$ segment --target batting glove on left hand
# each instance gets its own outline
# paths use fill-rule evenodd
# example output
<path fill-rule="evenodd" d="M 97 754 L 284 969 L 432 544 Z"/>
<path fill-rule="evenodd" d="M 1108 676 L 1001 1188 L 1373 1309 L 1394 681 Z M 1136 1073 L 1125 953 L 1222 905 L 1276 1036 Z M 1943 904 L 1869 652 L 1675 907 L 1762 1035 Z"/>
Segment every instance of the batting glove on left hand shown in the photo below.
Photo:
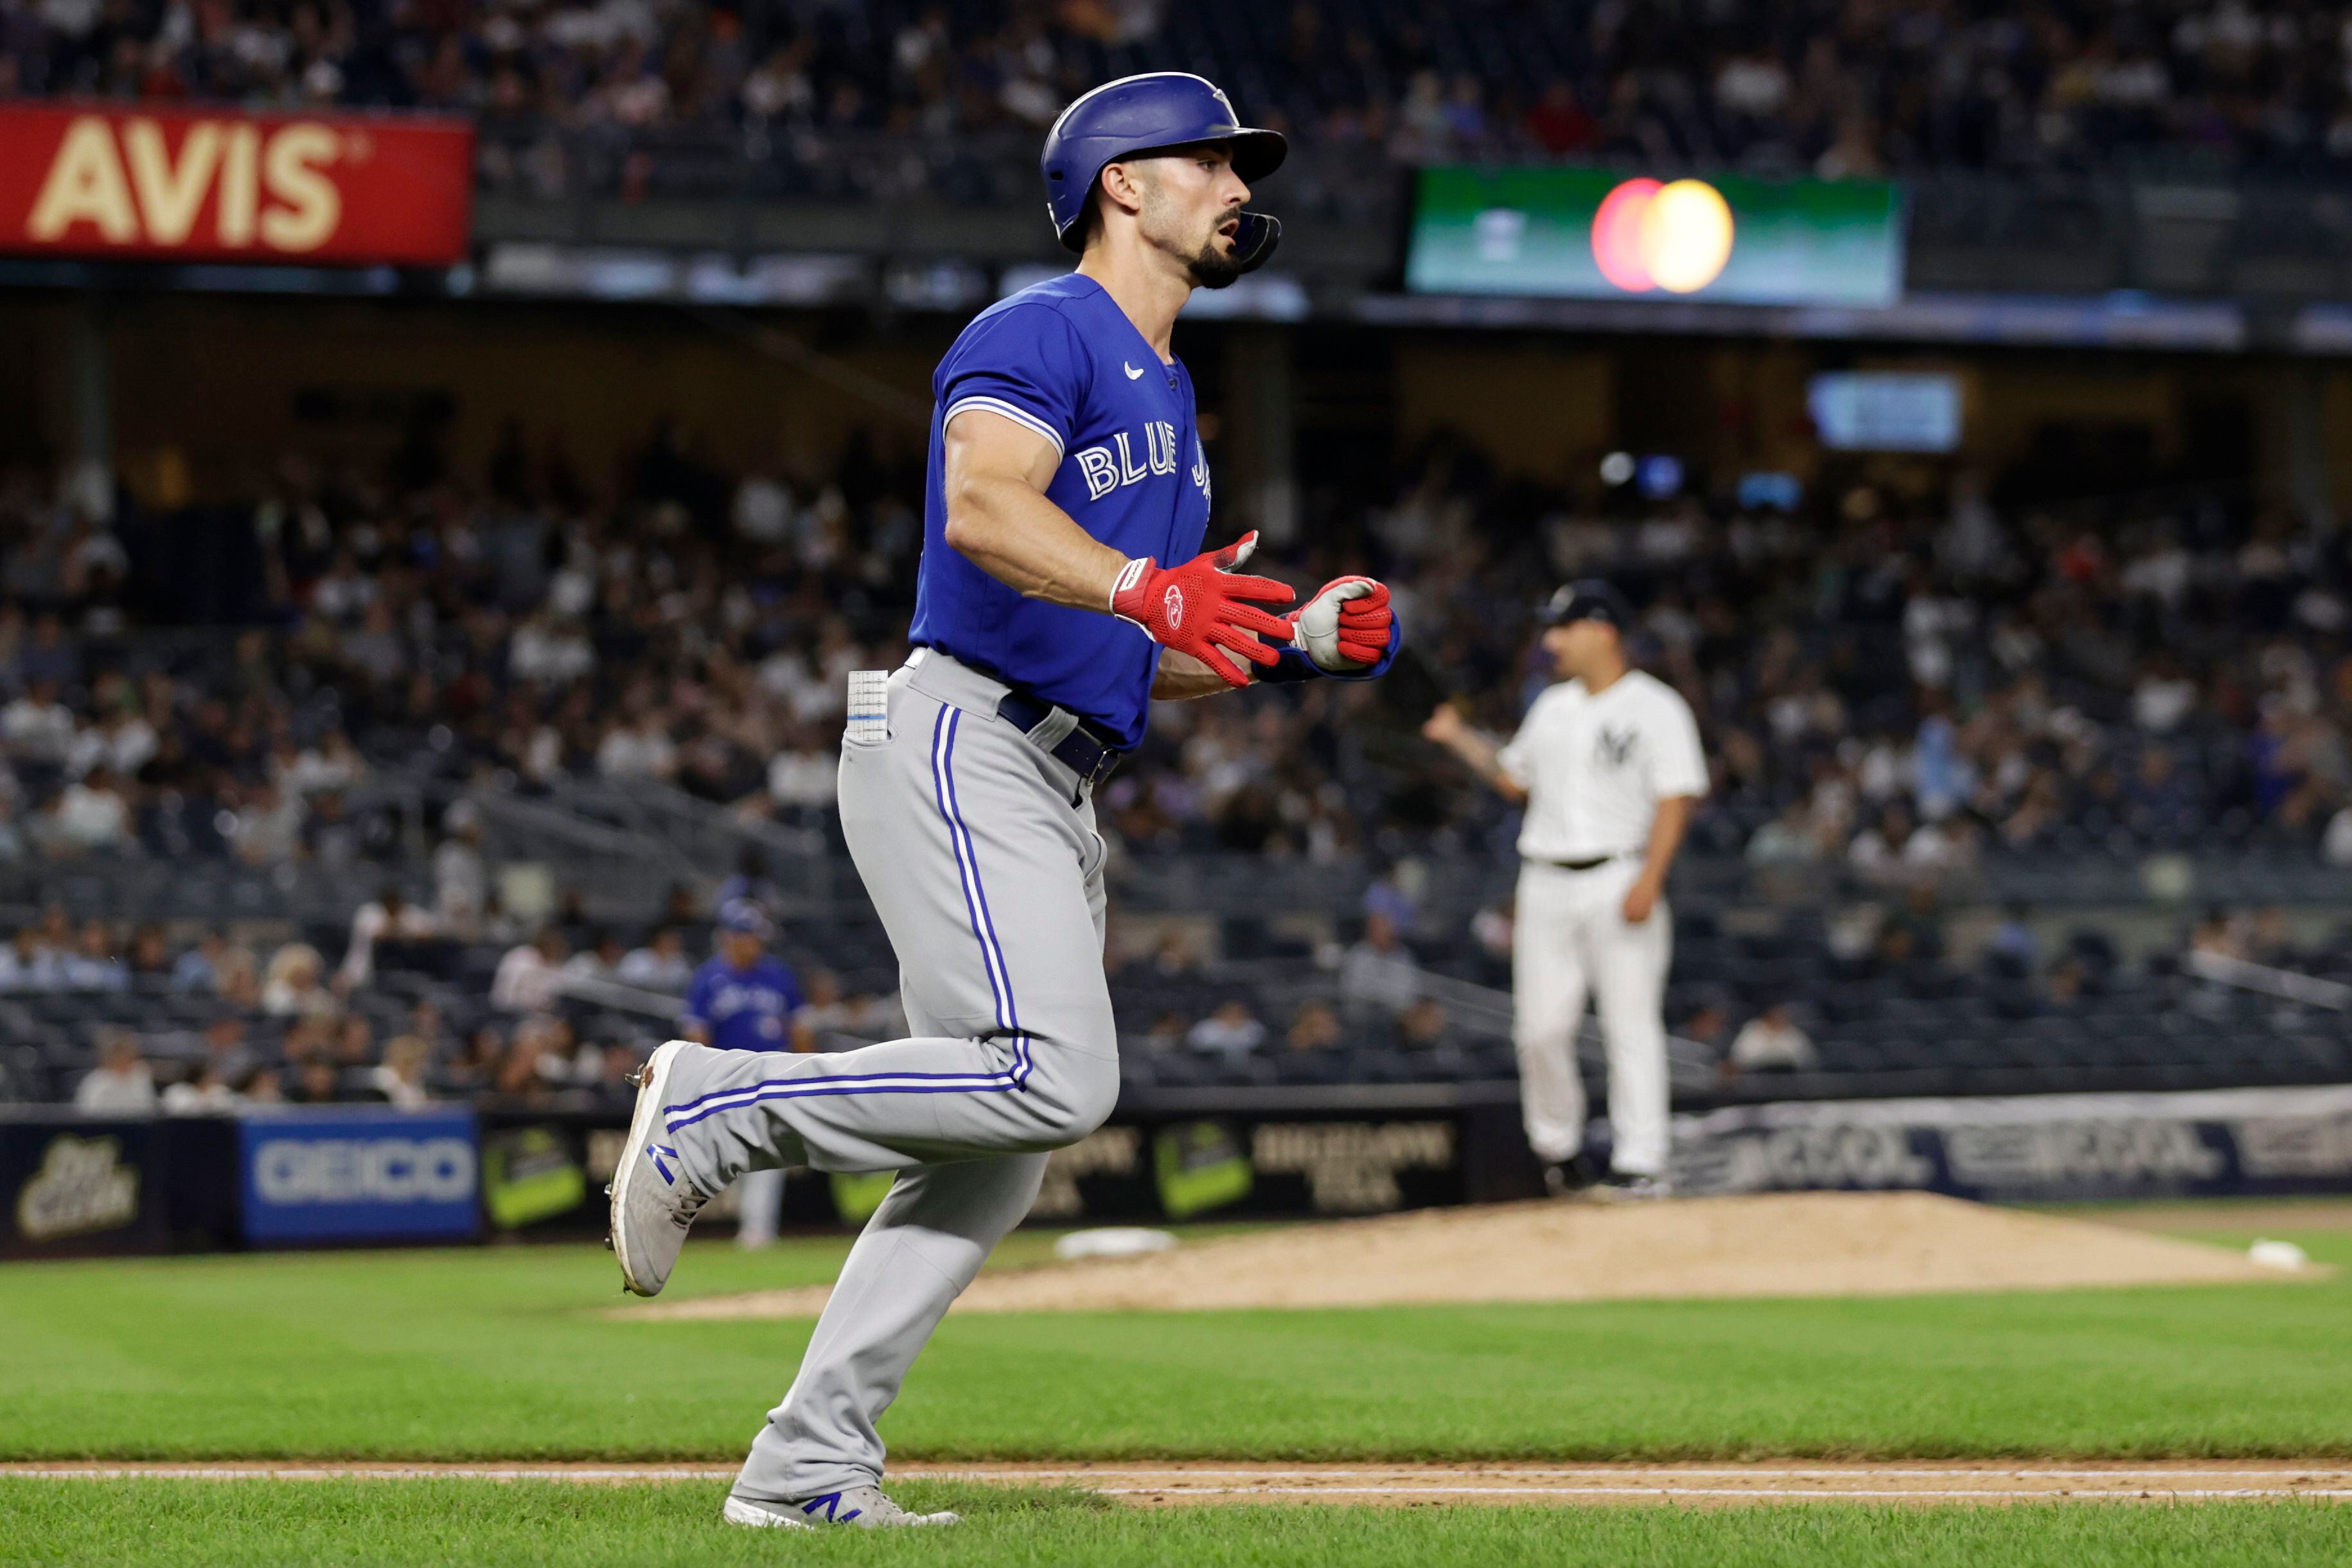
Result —
<path fill-rule="evenodd" d="M 1385 673 L 1401 645 L 1402 634 L 1386 584 L 1367 577 L 1349 576 L 1328 581 L 1289 618 L 1292 634 L 1277 665 L 1259 673 L 1261 682 L 1284 683 L 1326 675 L 1345 679 L 1370 679 Z"/>

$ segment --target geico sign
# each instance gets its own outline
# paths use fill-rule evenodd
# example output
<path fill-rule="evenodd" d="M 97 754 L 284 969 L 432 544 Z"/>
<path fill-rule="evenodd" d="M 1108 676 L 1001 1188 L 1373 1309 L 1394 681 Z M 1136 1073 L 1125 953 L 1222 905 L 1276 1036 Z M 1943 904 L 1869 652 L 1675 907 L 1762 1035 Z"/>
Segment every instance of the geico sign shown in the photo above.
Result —
<path fill-rule="evenodd" d="M 277 1137 L 261 1143 L 253 1154 L 254 1189 L 264 1201 L 271 1204 L 449 1202 L 469 1200 L 476 1191 L 476 1156 L 470 1143 L 458 1137 L 428 1138 L 373 1137 L 303 1139 Z"/>
<path fill-rule="evenodd" d="M 252 122 L 200 120 L 188 127 L 173 156 L 160 121 L 136 117 L 115 123 L 100 115 L 77 117 L 66 130 L 26 222 L 27 238 L 43 245 L 62 240 L 78 225 L 90 225 L 110 244 L 185 245 L 209 196 L 215 194 L 212 239 L 224 248 L 262 247 L 293 255 L 315 251 L 332 236 L 343 213 L 342 193 L 323 172 L 345 154 L 345 138 L 326 123 L 295 122 L 268 131 Z"/>

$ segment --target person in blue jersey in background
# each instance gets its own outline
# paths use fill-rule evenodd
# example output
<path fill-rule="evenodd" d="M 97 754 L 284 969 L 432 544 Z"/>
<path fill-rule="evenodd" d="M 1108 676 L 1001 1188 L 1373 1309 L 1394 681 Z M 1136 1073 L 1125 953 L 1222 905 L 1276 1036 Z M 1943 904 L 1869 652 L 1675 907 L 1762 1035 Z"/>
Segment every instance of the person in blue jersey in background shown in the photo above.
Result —
<path fill-rule="evenodd" d="M 974 318 L 937 368 L 912 654 L 899 670 L 851 672 L 839 781 L 841 831 L 898 959 L 909 1037 L 845 1053 L 786 1056 L 670 1041 L 650 1058 L 612 1194 L 613 1241 L 625 1290 L 650 1297 L 665 1286 L 696 1214 L 744 1173 L 799 1164 L 827 1172 L 897 1172 L 892 1188 L 852 1249 L 789 1391 L 759 1433 L 721 1517 L 752 1528 L 953 1524 L 953 1513 L 909 1514 L 879 1490 L 886 1450 L 876 1426 L 932 1331 L 996 1243 L 1032 1207 L 1052 1151 L 1081 1141 L 1109 1115 L 1119 1093 L 1118 1038 L 1101 956 L 1108 891 L 1093 790 L 1142 739 L 1152 700 L 1208 697 L 1271 681 L 1374 678 L 1390 667 L 1402 637 L 1385 585 L 1360 576 L 1326 582 L 1294 611 L 1289 585 L 1242 573 L 1255 534 L 1207 550 L 1213 490 L 1190 378 L 1171 340 L 1178 314 L 1195 288 L 1227 287 L 1272 255 L 1280 225 L 1245 204 L 1286 155 L 1280 134 L 1243 125 L 1216 85 L 1184 72 L 1156 72 L 1110 82 L 1071 101 L 1048 132 L 1041 163 L 1051 220 L 1076 270 L 1018 291 Z"/>
<path fill-rule="evenodd" d="M 727 1051 L 807 1052 L 815 1049 L 813 1035 L 800 1019 L 805 998 L 794 971 L 765 950 L 771 925 L 759 904 L 740 895 L 720 904 L 715 955 L 697 968 L 687 992 L 680 1024 L 683 1038 Z M 775 1241 L 785 1178 L 780 1167 L 746 1173 L 737 1183 L 739 1211 L 738 1245 L 749 1249 L 762 1249 Z"/>

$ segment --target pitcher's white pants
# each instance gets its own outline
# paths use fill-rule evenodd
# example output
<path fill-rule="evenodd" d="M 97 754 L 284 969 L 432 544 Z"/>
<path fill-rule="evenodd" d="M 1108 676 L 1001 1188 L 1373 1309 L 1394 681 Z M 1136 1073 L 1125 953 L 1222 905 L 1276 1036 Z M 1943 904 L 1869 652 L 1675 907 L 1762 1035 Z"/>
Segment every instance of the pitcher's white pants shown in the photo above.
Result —
<path fill-rule="evenodd" d="M 1628 1175 L 1663 1175 L 1666 1166 L 1669 1100 L 1663 995 L 1671 958 L 1672 915 L 1663 896 L 1644 922 L 1630 925 L 1622 915 L 1622 900 L 1641 870 L 1639 859 L 1622 858 L 1581 873 L 1535 862 L 1524 862 L 1517 885 L 1514 941 L 1514 1038 L 1520 1067 L 1524 1124 L 1531 1148 L 1547 1163 L 1570 1159 L 1580 1150 L 1588 1108 L 1575 1058 L 1575 1039 L 1590 995 L 1597 1004 L 1607 1054 L 1614 1170 Z"/>

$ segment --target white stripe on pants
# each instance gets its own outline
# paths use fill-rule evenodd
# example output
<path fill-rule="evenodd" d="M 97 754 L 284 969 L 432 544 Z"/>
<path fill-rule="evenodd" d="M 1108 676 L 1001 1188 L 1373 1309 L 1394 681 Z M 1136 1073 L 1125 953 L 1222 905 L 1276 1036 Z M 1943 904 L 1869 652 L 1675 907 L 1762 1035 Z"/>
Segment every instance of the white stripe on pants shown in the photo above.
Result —
<path fill-rule="evenodd" d="M 1590 995 L 1596 1002 L 1607 1051 L 1610 1114 L 1614 1138 L 1612 1166 L 1622 1174 L 1660 1175 L 1666 1166 L 1669 1099 L 1662 994 L 1671 960 L 1672 915 L 1663 897 L 1641 925 L 1628 925 L 1621 915 L 1623 898 L 1641 871 L 1638 859 L 1622 858 L 1582 873 L 1532 862 L 1524 863 L 1518 882 L 1514 933 L 1514 1034 L 1521 1071 L 1523 1116 L 1530 1146 L 1545 1161 L 1565 1161 L 1580 1151 L 1587 1109 L 1575 1056 L 1575 1038 Z"/>

